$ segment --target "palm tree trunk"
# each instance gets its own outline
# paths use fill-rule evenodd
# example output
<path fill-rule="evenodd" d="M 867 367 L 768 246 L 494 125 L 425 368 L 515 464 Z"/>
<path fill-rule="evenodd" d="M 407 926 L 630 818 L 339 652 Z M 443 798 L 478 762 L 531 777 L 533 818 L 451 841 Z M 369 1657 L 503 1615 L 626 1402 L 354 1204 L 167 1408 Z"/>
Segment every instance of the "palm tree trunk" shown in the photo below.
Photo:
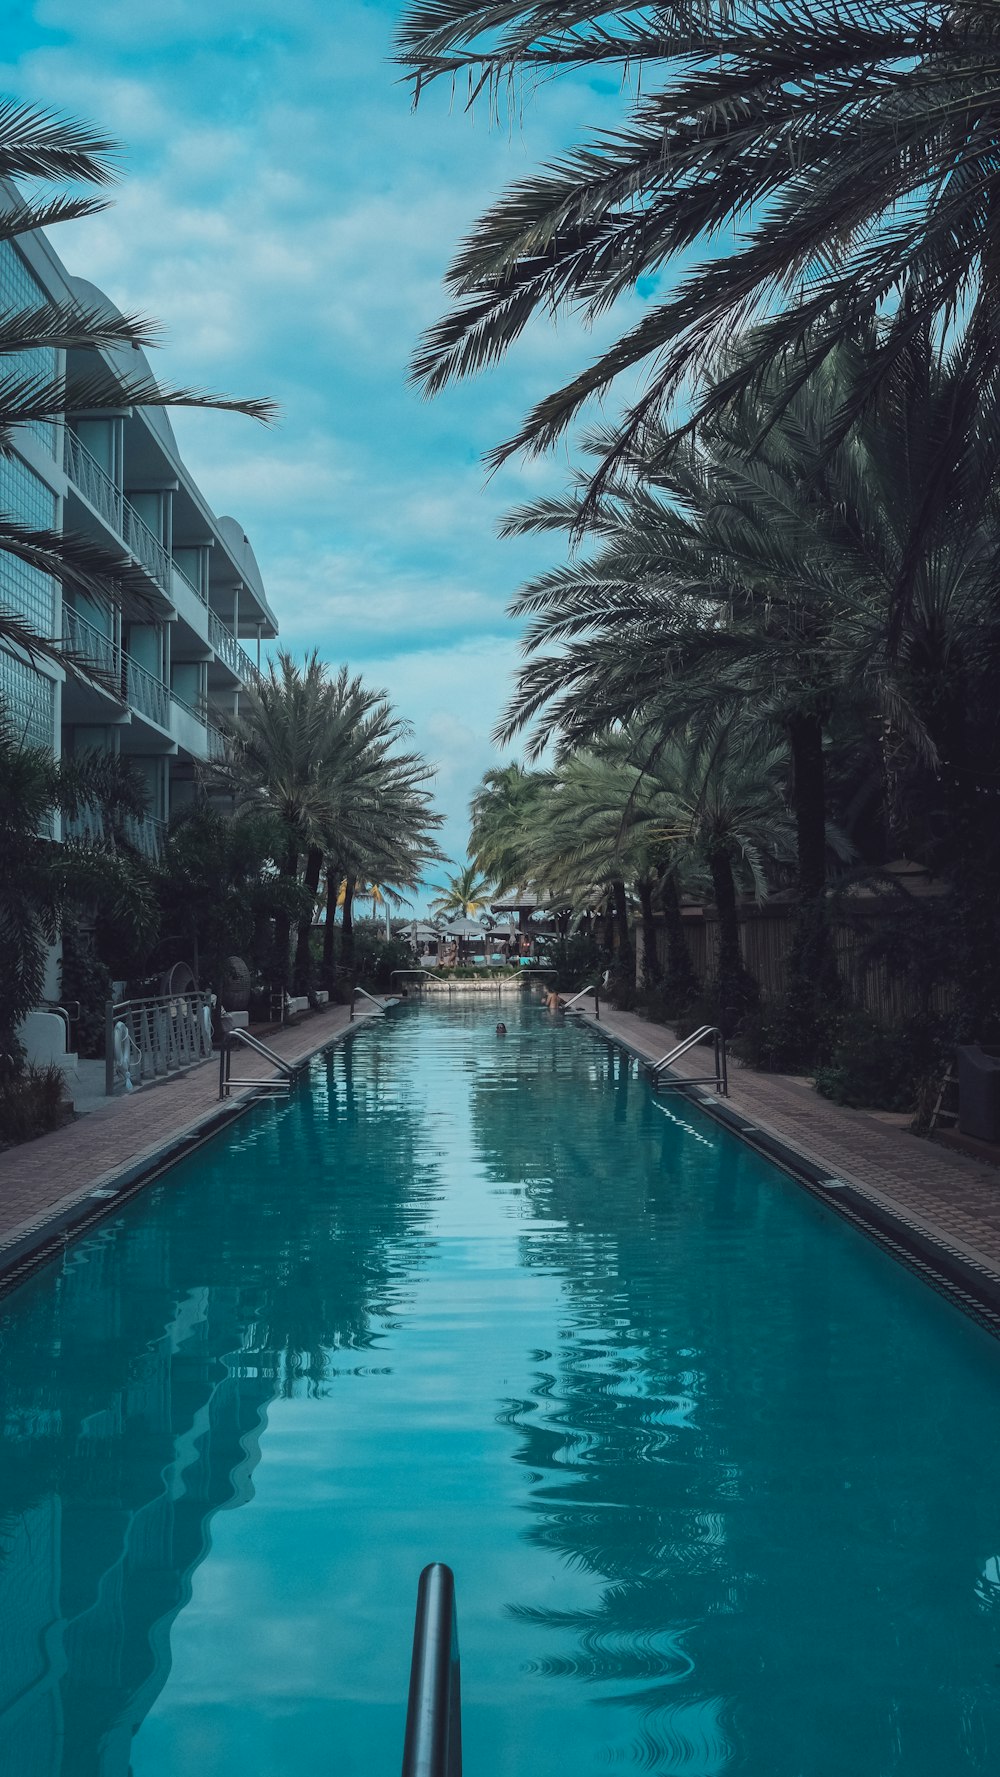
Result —
<path fill-rule="evenodd" d="M 699 980 L 695 969 L 683 924 L 680 900 L 674 875 L 668 874 L 661 887 L 661 900 L 665 918 L 667 938 L 667 990 L 673 1011 L 682 1012 L 698 996 Z"/>
<path fill-rule="evenodd" d="M 630 947 L 630 934 L 628 905 L 624 881 L 616 880 L 611 884 L 615 924 L 618 932 L 619 948 L 622 953 L 627 953 Z"/>
<path fill-rule="evenodd" d="M 826 885 L 826 804 L 822 717 L 811 712 L 798 712 L 787 721 L 792 767 L 792 797 L 796 828 L 798 891 L 800 902 L 812 901 L 824 894 Z"/>
<path fill-rule="evenodd" d="M 353 963 L 354 951 L 354 935 L 352 906 L 356 885 L 356 877 L 348 875 L 345 882 L 342 918 L 342 958 L 346 969 L 350 969 Z"/>
<path fill-rule="evenodd" d="M 660 979 L 662 973 L 659 960 L 653 902 L 653 884 L 648 878 L 640 878 L 637 885 L 641 914 L 641 925 L 643 937 L 643 983 L 648 988 L 653 987 Z"/>
<path fill-rule="evenodd" d="M 342 875 L 340 865 L 328 868 L 326 880 L 327 889 L 326 900 L 326 917 L 323 942 L 323 985 L 328 991 L 332 990 L 334 984 L 336 931 L 335 922 L 337 896 Z"/>
<path fill-rule="evenodd" d="M 788 999 L 795 1011 L 804 1058 L 812 1058 L 817 1039 L 817 1024 L 822 1006 L 839 995 L 840 985 L 826 907 L 826 800 L 823 746 L 823 719 L 820 714 L 808 711 L 795 713 L 787 722 L 792 766 L 792 796 L 796 827 L 798 905 L 787 967 Z"/>
<path fill-rule="evenodd" d="M 758 1000 L 756 985 L 743 964 L 739 935 L 739 924 L 735 882 L 729 856 L 723 849 L 710 853 L 709 862 L 719 926 L 719 944 L 717 980 L 719 1002 L 718 1021 L 727 1036 L 732 1035 L 741 1014 Z"/>
<path fill-rule="evenodd" d="M 299 919 L 294 968 L 295 991 L 299 994 L 308 992 L 312 973 L 311 960 L 311 939 L 313 919 L 323 862 L 323 854 L 318 847 L 309 847 L 304 876 L 304 885 L 312 897 L 309 913 Z"/>
<path fill-rule="evenodd" d="M 276 984 L 283 989 L 287 988 L 289 981 L 289 962 L 291 927 L 291 917 L 287 911 L 279 908 L 275 920 Z M 281 870 L 282 877 L 295 881 L 298 871 L 298 847 L 294 838 L 289 838 Z"/>
<path fill-rule="evenodd" d="M 608 952 L 609 961 L 613 955 L 614 947 L 615 919 L 615 911 L 613 898 L 610 891 L 605 905 L 604 916 L 603 947 Z"/>

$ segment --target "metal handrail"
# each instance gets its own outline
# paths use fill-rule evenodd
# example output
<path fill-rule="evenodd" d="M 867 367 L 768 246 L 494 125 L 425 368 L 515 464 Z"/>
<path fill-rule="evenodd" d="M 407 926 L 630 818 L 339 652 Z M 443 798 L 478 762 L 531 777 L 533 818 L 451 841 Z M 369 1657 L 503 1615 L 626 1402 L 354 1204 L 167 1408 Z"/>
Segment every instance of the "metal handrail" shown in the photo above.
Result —
<path fill-rule="evenodd" d="M 712 1075 L 685 1077 L 663 1083 L 670 1089 L 682 1090 L 693 1085 L 713 1083 L 721 1096 L 728 1097 L 728 1072 L 725 1034 L 720 1028 L 706 1025 L 701 1027 L 676 1045 L 664 1056 L 650 1066 L 656 1083 L 660 1084 L 660 1071 L 675 1062 L 678 1058 L 707 1037 L 714 1038 L 715 1071 Z"/>
<path fill-rule="evenodd" d="M 279 1056 L 259 1039 L 243 1029 L 223 1030 L 220 1051 L 219 1100 L 227 1099 L 232 1085 L 249 1087 L 261 1092 L 290 1092 L 296 1068 Z M 232 1045 L 235 1040 L 241 1041 L 253 1051 L 263 1056 L 280 1070 L 284 1077 L 279 1079 L 234 1077 L 231 1073 L 232 1057 Z"/>
<path fill-rule="evenodd" d="M 589 993 L 597 994 L 597 989 L 594 984 L 590 984 L 573 996 L 563 1007 L 563 1011 L 567 1012 L 573 1008 L 578 1000 L 582 998 Z"/>
<path fill-rule="evenodd" d="M 402 1770 L 402 1777 L 462 1777 L 461 1718 L 461 1684 L 454 1574 L 444 1563 L 432 1563 L 421 1572 L 418 1587 Z"/>
<path fill-rule="evenodd" d="M 700 1027 L 686 1038 L 677 1043 L 669 1052 L 651 1065 L 654 1073 L 671 1063 L 693 1046 L 701 1042 L 704 1037 L 714 1033 L 715 1027 L 706 1026 Z"/>
<path fill-rule="evenodd" d="M 105 1096 L 114 1096 L 118 1070 L 115 1053 L 115 1034 L 118 1025 L 123 1025 L 129 1046 L 129 1056 L 135 1055 L 139 1062 L 138 1080 L 131 1080 L 131 1060 L 121 1068 L 126 1087 L 144 1084 L 145 1080 L 176 1072 L 211 1059 L 212 1047 L 210 996 L 201 990 L 193 989 L 174 994 L 149 996 L 116 1002 L 107 1001 L 105 1007 Z"/>
<path fill-rule="evenodd" d="M 128 653 L 123 651 L 122 658 L 123 697 L 128 704 L 165 730 L 169 730 L 169 710 L 172 693 L 164 682 L 139 664 Z"/>
<path fill-rule="evenodd" d="M 247 1031 L 238 1028 L 225 1032 L 228 1040 L 239 1040 L 269 1060 L 290 1078 L 294 1077 L 296 1070 L 295 1066 L 284 1059 L 258 1038 Z"/>
<path fill-rule="evenodd" d="M 63 604 L 63 644 L 96 668 L 110 684 L 109 687 L 117 697 L 121 695 L 121 648 L 112 635 L 108 635 L 81 615 L 74 607 Z"/>
<path fill-rule="evenodd" d="M 210 644 L 216 654 L 242 682 L 257 685 L 261 684 L 261 675 L 235 636 L 213 609 L 208 606 L 208 631 Z"/>
<path fill-rule="evenodd" d="M 389 1007 L 398 1003 L 396 999 L 381 1000 L 357 984 L 353 990 L 351 1000 L 351 1017 L 353 1021 L 354 1011 L 354 998 L 359 994 L 369 1000 L 376 1008 L 376 1016 L 385 1016 Z"/>

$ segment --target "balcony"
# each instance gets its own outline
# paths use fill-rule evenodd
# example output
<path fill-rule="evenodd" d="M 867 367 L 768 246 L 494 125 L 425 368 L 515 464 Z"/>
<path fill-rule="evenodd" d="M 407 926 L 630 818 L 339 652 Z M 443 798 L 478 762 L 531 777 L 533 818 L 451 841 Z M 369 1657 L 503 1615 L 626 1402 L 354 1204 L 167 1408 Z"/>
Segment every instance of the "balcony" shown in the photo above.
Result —
<path fill-rule="evenodd" d="M 171 735 L 172 739 L 198 758 L 218 759 L 224 756 L 225 744 L 222 734 L 207 718 L 205 712 L 189 704 L 157 677 L 141 666 L 112 639 L 70 607 L 65 606 L 63 642 L 81 661 L 93 663 L 96 683 Z"/>
<path fill-rule="evenodd" d="M 171 560 L 167 552 L 111 478 L 68 427 L 64 430 L 64 471 L 90 504 L 123 541 L 130 554 L 146 571 L 153 582 L 166 597 L 170 597 Z"/>
<path fill-rule="evenodd" d="M 63 815 L 63 838 L 89 844 L 103 843 L 112 837 L 125 843 L 145 857 L 157 859 L 162 855 L 167 828 L 165 822 L 148 815 L 141 818 L 127 814 L 120 818 L 114 835 L 104 809 L 89 803 L 74 815 Z"/>
<path fill-rule="evenodd" d="M 256 686 L 262 681 L 259 671 L 231 631 L 223 624 L 214 611 L 209 608 L 209 643 L 217 657 L 227 666 L 242 683 Z"/>
<path fill-rule="evenodd" d="M 259 684 L 260 673 L 235 636 L 211 608 L 204 593 L 189 580 L 110 477 L 68 426 L 64 432 L 64 472 L 119 538 L 173 607 L 178 605 L 177 586 L 179 581 L 181 593 L 191 594 L 187 604 L 197 627 L 207 634 L 209 646 L 242 683 Z"/>
<path fill-rule="evenodd" d="M 122 660 L 124 693 L 127 703 L 141 714 L 165 730 L 169 730 L 170 691 L 162 681 L 137 664 L 129 655 L 123 653 Z"/>
<path fill-rule="evenodd" d="M 101 687 L 116 696 L 122 696 L 121 649 L 114 639 L 99 629 L 67 604 L 63 606 L 63 644 L 78 660 L 93 665 L 95 680 Z"/>

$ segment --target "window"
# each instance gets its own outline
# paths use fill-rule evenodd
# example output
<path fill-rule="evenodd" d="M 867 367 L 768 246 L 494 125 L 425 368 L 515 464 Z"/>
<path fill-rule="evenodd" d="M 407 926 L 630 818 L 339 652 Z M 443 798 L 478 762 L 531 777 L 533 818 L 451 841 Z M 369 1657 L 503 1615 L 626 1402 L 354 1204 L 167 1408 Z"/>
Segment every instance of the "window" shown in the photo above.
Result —
<path fill-rule="evenodd" d="M 53 634 L 55 610 L 55 583 L 51 577 L 22 562 L 8 552 L 0 550 L 0 602 L 29 622 L 37 632 L 49 637 Z M 56 520 L 56 499 L 51 490 L 17 457 L 0 458 L 0 511 L 32 528 L 52 529 Z"/>
<path fill-rule="evenodd" d="M 24 662 L 0 650 L 0 707 L 11 727 L 15 740 L 28 745 L 53 749 L 54 690 L 53 683 Z"/>
<path fill-rule="evenodd" d="M 37 307 L 48 301 L 48 294 L 32 273 L 11 241 L 0 241 L 0 310 L 11 311 Z M 30 351 L 0 358 L 0 374 L 33 374 L 48 381 L 56 375 L 58 354 L 52 348 L 37 348 Z M 31 422 L 30 429 L 50 454 L 55 454 L 55 426 L 49 422 Z"/>

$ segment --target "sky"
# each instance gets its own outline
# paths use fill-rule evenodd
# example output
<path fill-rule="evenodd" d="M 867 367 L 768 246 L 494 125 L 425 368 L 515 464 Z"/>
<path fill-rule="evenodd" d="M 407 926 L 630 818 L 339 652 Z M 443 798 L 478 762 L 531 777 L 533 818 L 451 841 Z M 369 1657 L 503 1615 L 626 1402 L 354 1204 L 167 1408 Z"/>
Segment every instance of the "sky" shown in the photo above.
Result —
<path fill-rule="evenodd" d="M 465 111 L 448 90 L 426 92 L 416 113 L 388 57 L 402 0 L 133 0 L 7 0 L 1 85 L 12 95 L 88 118 L 123 143 L 122 179 L 109 212 L 53 231 L 53 241 L 70 270 L 100 285 L 120 307 L 156 315 L 167 331 L 153 366 L 164 377 L 241 395 L 271 395 L 281 404 L 281 422 L 270 431 L 238 416 L 178 412 L 173 420 L 184 457 L 214 509 L 240 518 L 254 546 L 285 646 L 299 656 L 312 646 L 386 689 L 436 770 L 436 802 L 446 817 L 443 846 L 457 863 L 466 855 L 469 794 L 498 755 L 490 739 L 518 666 L 518 635 L 504 611 L 521 581 L 554 557 L 552 542 L 498 540 L 497 521 L 512 504 L 566 483 L 569 455 L 512 464 L 489 480 L 482 453 L 514 430 L 527 408 L 599 347 L 601 335 L 538 321 L 502 366 L 427 401 L 407 383 L 407 364 L 420 333 L 445 307 L 441 281 L 451 253 L 478 213 L 507 184 L 623 114 L 616 82 L 584 76 L 545 86 L 512 123 Z"/>

